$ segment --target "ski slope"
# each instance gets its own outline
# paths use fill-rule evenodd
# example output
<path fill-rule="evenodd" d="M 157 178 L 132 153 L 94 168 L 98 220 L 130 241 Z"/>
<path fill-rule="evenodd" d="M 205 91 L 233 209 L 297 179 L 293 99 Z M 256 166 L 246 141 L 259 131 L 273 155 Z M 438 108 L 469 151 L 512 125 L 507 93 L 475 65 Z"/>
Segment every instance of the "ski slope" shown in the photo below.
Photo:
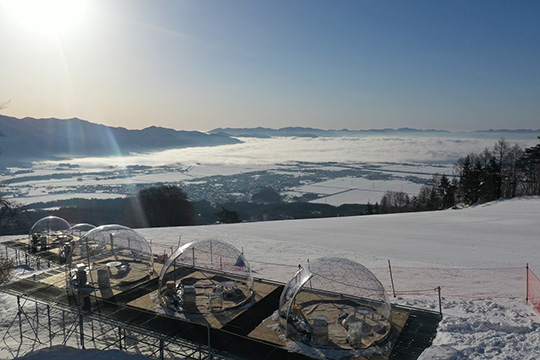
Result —
<path fill-rule="evenodd" d="M 422 359 L 540 359 L 540 316 L 532 306 L 525 303 L 525 266 L 528 262 L 532 270 L 540 274 L 540 231 L 538 220 L 540 216 L 540 197 L 526 197 L 499 201 L 469 208 L 444 211 L 303 220 L 296 220 L 188 227 L 137 229 L 152 245 L 155 252 L 169 252 L 181 243 L 211 238 L 226 241 L 243 250 L 256 276 L 286 282 L 299 266 L 323 256 L 341 256 L 360 262 L 376 274 L 387 289 L 392 302 L 431 309 L 438 310 L 438 300 L 434 288 L 440 285 L 443 298 L 442 304 L 444 317 L 432 346 L 422 354 Z M 397 297 L 393 297 L 388 273 L 388 260 L 391 260 Z M 1 296 L 2 307 L 14 306 L 12 300 Z M 0 343 L 0 358 L 7 357 Z M 2 316 L 2 321 L 10 321 L 9 316 Z"/>

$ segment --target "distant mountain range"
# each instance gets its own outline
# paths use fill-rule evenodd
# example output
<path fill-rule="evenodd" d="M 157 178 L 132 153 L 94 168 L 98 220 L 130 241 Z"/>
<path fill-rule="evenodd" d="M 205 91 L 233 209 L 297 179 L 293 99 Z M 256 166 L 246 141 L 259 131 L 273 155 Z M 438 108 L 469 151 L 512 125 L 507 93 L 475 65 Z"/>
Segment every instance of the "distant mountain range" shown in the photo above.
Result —
<path fill-rule="evenodd" d="M 274 137 L 309 137 L 313 138 L 320 137 L 333 137 L 356 136 L 382 134 L 414 134 L 419 135 L 426 134 L 454 134 L 450 131 L 430 129 L 422 130 L 412 128 L 386 129 L 352 130 L 347 129 L 333 130 L 326 130 L 314 128 L 298 127 L 288 127 L 277 129 L 259 127 L 255 128 L 218 128 L 207 132 L 210 134 L 219 134 L 228 136 L 239 137 L 269 138 Z M 539 134 L 540 130 L 521 129 L 515 130 L 501 129 L 495 130 L 491 129 L 489 130 L 481 130 L 470 132 L 470 134 L 492 134 L 494 133 L 503 135 L 506 133 L 524 133 Z"/>
<path fill-rule="evenodd" d="M 411 128 L 356 130 L 327 130 L 305 127 L 288 127 L 277 129 L 259 127 L 255 128 L 218 128 L 205 133 L 197 131 L 179 131 L 167 128 L 153 126 L 140 130 L 130 130 L 120 127 L 110 127 L 75 118 L 69 119 L 37 119 L 28 117 L 21 119 L 0 115 L 0 131 L 4 136 L 0 138 L 0 167 L 40 160 L 59 160 L 77 157 L 126 155 L 130 153 L 155 151 L 176 148 L 233 144 L 243 142 L 236 138 L 247 137 L 265 138 L 278 137 L 333 137 L 364 136 L 381 134 L 396 135 L 435 135 L 472 134 L 476 136 L 496 136 L 505 137 L 505 134 L 529 134 L 534 138 L 540 134 L 540 130 L 505 130 L 485 130 L 466 133 L 456 133 L 448 131 L 431 129 L 421 130 Z"/>
<path fill-rule="evenodd" d="M 242 141 L 223 134 L 209 134 L 197 131 L 182 131 L 154 126 L 139 130 L 130 130 L 119 127 L 111 127 L 97 124 L 76 118 L 70 119 L 61 119 L 51 118 L 45 119 L 25 118 L 21 119 L 0 115 L 0 131 L 4 136 L 0 138 L 0 167 L 10 164 L 23 163 L 31 161 L 42 160 L 66 159 L 75 157 L 124 155 L 134 152 L 145 152 L 175 148 L 219 145 L 240 143 Z"/>

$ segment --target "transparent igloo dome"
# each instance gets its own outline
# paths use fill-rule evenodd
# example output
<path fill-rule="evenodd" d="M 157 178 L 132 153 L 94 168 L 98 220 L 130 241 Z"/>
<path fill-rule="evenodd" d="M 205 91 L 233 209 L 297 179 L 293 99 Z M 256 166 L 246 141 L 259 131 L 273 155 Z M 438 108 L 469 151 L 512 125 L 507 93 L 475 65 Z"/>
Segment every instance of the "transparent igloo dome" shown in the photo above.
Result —
<path fill-rule="evenodd" d="M 68 260 L 69 268 L 69 276 L 68 281 L 74 286 L 80 288 L 118 288 L 125 290 L 131 286 L 149 278 L 153 273 L 153 254 L 147 241 L 138 233 L 132 229 L 121 225 L 103 225 L 90 230 L 77 240 L 72 241 L 70 256 Z"/>
<path fill-rule="evenodd" d="M 86 223 L 78 223 L 78 224 L 71 226 L 66 232 L 66 234 L 74 236 L 81 237 L 91 230 L 93 230 L 96 226 Z"/>
<path fill-rule="evenodd" d="M 188 243 L 177 249 L 166 261 L 161 271 L 159 281 L 159 295 L 163 306 L 176 311 L 206 314 L 224 311 L 241 306 L 251 301 L 253 293 L 253 281 L 249 264 L 243 254 L 230 244 L 217 240 L 210 239 L 197 242 Z"/>
<path fill-rule="evenodd" d="M 60 243 L 66 241 L 66 231 L 72 226 L 65 219 L 54 216 L 47 216 L 37 221 L 30 230 L 29 234 L 31 251 L 34 252 L 41 250 L 47 250 L 51 248 L 58 247 Z"/>
<path fill-rule="evenodd" d="M 391 307 L 384 288 L 374 274 L 361 264 L 347 259 L 331 257 L 319 259 L 298 271 L 286 285 L 281 295 L 279 308 L 280 324 L 285 331 L 288 338 L 315 346 L 334 347 L 342 349 L 364 349 L 386 338 L 391 328 L 390 318 L 391 312 Z"/>

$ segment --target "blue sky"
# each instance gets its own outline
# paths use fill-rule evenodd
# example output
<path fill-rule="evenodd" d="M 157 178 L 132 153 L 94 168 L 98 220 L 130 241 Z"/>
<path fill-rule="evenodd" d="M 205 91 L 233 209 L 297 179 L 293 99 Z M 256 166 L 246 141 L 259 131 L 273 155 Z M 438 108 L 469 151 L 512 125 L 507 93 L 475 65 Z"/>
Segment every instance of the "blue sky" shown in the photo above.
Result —
<path fill-rule="evenodd" d="M 540 1 L 253 1 L 201 1 L 81 0 L 81 8 L 70 14 L 61 0 L 48 0 L 51 9 L 37 11 L 38 19 L 26 16 L 37 6 L 30 0 L 26 9 L 14 9 L 10 3 L 23 0 L 0 0 L 0 35 L 3 51 L 0 60 L 0 100 L 11 100 L 2 114 L 20 117 L 77 117 L 107 125 L 140 128 L 155 125 L 179 129 L 208 130 L 219 127 L 269 127 L 302 126 L 357 129 L 406 127 L 463 130 L 498 128 L 540 128 Z M 75 19 L 63 28 L 49 29 L 51 23 L 43 20 L 53 16 L 55 24 L 62 24 L 63 18 Z"/>

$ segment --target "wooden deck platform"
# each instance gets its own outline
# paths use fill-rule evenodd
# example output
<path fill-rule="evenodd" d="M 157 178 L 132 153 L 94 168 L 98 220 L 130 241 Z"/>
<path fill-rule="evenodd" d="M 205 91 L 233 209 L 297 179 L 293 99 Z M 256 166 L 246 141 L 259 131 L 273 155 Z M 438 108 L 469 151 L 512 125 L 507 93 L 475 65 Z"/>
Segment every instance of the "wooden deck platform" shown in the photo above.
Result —
<path fill-rule="evenodd" d="M 230 354 L 231 358 L 246 359 L 309 359 L 309 355 L 287 351 L 287 342 L 275 330 L 277 322 L 271 315 L 279 308 L 279 300 L 284 284 L 260 280 L 253 284 L 253 299 L 248 306 L 243 306 L 227 311 L 190 316 L 167 312 L 155 300 L 158 283 L 157 271 L 150 277 L 122 289 L 87 291 L 86 296 L 78 295 L 66 287 L 66 272 L 61 268 L 55 268 L 28 279 L 19 280 L 0 287 L 0 291 L 34 300 L 61 308 L 68 308 L 79 311 L 80 306 L 84 305 L 84 313 L 101 316 L 133 326 L 170 336 L 178 337 L 197 344 L 205 345 L 211 337 L 212 347 Z M 373 360 L 394 359 L 416 359 L 424 349 L 430 346 L 440 320 L 440 315 L 434 312 L 392 305 L 391 329 L 388 337 L 381 345 L 386 351 L 366 357 L 351 355 L 350 359 L 369 359 Z M 12 241 L 6 245 L 27 251 L 29 246 L 23 241 Z M 51 259 L 58 259 L 58 254 L 53 251 L 45 251 L 39 254 Z M 201 306 L 209 306 L 201 302 Z"/>

